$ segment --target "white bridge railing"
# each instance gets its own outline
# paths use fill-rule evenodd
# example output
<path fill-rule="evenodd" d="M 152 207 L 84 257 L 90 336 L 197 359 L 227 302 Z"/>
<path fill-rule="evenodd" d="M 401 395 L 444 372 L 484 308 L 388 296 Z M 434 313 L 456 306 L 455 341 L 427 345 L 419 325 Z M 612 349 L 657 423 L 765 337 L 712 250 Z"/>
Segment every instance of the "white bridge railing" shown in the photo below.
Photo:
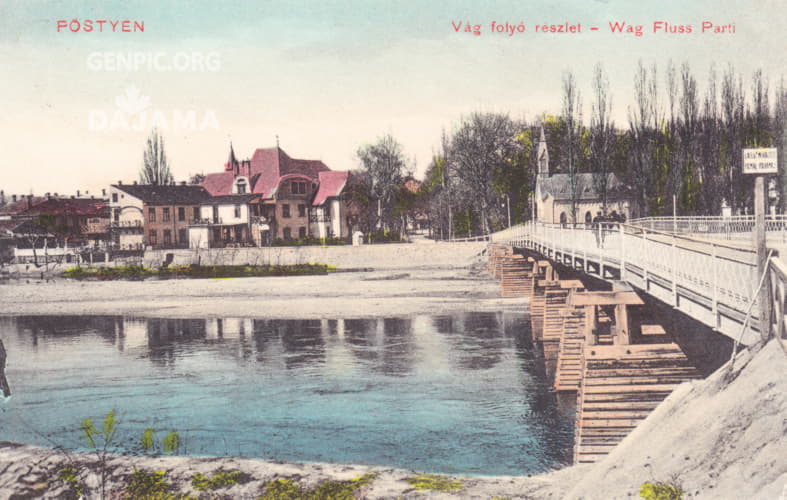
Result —
<path fill-rule="evenodd" d="M 575 268 L 587 271 L 590 264 L 596 269 L 595 273 L 606 280 L 605 267 L 615 269 L 618 278 L 626 280 L 659 298 L 683 310 L 697 319 L 732 336 L 737 336 L 751 301 L 755 301 L 750 313 L 755 317 L 760 313 L 755 298 L 758 279 L 756 265 L 756 253 L 750 245 L 720 242 L 661 231 L 635 225 L 611 223 L 593 227 L 572 227 L 556 225 L 527 223 L 493 234 L 490 241 L 521 248 L 528 248 Z M 781 304 L 774 304 L 776 331 L 783 337 L 784 323 L 782 313 L 787 292 L 787 268 L 774 256 L 771 267 L 772 298 Z M 747 332 L 749 342 L 753 340 L 754 331 Z"/>
<path fill-rule="evenodd" d="M 754 215 L 748 216 L 705 216 L 651 217 L 630 220 L 627 224 L 653 230 L 672 233 L 679 233 L 705 239 L 737 241 L 748 243 L 752 241 L 752 234 L 754 226 Z M 765 221 L 767 239 L 769 243 L 787 243 L 787 215 L 778 214 L 776 215 L 767 215 Z"/>

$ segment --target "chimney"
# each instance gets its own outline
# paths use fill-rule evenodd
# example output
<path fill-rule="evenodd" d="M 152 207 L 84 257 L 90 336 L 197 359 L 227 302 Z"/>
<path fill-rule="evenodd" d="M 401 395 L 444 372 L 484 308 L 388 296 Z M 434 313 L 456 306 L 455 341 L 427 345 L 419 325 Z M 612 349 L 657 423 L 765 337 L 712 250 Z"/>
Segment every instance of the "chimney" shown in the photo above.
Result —
<path fill-rule="evenodd" d="M 71 199 L 75 199 L 77 197 L 75 195 L 71 195 Z"/>
<path fill-rule="evenodd" d="M 33 195 L 31 194 L 27 196 L 27 202 L 28 208 L 32 208 L 33 204 L 32 199 L 33 199 Z"/>
<path fill-rule="evenodd" d="M 48 199 L 51 199 L 51 194 L 50 192 L 46 192 L 45 195 Z"/>
<path fill-rule="evenodd" d="M 123 185 L 123 184 L 122 180 L 119 180 L 118 183 L 118 185 Z"/>
<path fill-rule="evenodd" d="M 137 185 L 137 181 L 135 181 L 137 180 L 133 181 L 133 185 Z"/>
<path fill-rule="evenodd" d="M 12 194 L 12 203 L 16 203 L 17 199 L 17 195 L 16 194 Z"/>
<path fill-rule="evenodd" d="M 101 193 L 102 193 L 102 197 L 106 197 L 106 189 L 104 188 L 102 188 Z"/>
<path fill-rule="evenodd" d="M 186 181 L 182 181 L 181 180 L 180 185 L 184 186 L 186 185 Z"/>
<path fill-rule="evenodd" d="M 76 194 L 77 199 L 80 195 L 80 190 L 77 190 L 76 193 Z"/>

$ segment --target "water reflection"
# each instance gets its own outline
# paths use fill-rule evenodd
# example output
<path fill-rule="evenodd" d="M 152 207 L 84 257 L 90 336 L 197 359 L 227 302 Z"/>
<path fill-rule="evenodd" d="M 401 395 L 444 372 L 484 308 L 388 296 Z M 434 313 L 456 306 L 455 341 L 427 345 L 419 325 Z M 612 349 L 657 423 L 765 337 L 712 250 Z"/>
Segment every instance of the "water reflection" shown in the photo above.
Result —
<path fill-rule="evenodd" d="M 285 460 L 350 462 L 400 466 L 447 473 L 517 474 L 543 471 L 570 459 L 573 408 L 557 401 L 545 373 L 543 359 L 531 335 L 527 315 L 490 312 L 427 316 L 298 320 L 234 318 L 169 318 L 24 316 L 0 321 L 0 334 L 9 352 L 9 373 L 18 395 L 1 419 L 9 415 L 34 424 L 50 436 L 66 439 L 68 425 L 117 407 L 129 425 L 141 429 L 153 424 L 177 428 L 190 437 L 190 453 L 210 455 L 235 454 Z M 36 436 L 10 430 L 5 438 L 36 443 Z"/>

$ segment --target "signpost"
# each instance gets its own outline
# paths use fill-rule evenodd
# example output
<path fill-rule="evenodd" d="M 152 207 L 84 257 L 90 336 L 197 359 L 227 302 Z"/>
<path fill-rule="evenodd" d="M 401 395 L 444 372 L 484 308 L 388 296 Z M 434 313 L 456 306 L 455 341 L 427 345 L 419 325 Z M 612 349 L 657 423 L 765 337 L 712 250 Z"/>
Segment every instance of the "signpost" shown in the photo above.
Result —
<path fill-rule="evenodd" d="M 768 268 L 767 257 L 765 218 L 766 207 L 765 178 L 766 174 L 776 174 L 778 171 L 777 152 L 776 148 L 755 148 L 751 149 L 743 149 L 743 173 L 756 175 L 754 191 L 754 206 L 755 216 L 754 241 L 757 254 L 757 284 Z M 771 301 L 770 297 L 771 289 L 769 281 L 766 279 L 759 291 L 757 299 L 760 306 L 759 319 L 759 328 L 761 336 L 764 342 L 769 339 L 771 326 Z"/>

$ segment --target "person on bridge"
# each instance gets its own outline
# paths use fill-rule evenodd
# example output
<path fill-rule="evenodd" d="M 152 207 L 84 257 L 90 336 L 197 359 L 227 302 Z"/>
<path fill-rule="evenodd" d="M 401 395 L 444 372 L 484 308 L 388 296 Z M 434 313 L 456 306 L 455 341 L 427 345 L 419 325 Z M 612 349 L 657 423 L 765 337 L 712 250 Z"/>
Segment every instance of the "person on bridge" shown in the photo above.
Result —
<path fill-rule="evenodd" d="M 603 248 L 604 237 L 603 232 L 603 227 L 604 218 L 599 210 L 592 221 L 592 226 L 598 248 Z"/>

